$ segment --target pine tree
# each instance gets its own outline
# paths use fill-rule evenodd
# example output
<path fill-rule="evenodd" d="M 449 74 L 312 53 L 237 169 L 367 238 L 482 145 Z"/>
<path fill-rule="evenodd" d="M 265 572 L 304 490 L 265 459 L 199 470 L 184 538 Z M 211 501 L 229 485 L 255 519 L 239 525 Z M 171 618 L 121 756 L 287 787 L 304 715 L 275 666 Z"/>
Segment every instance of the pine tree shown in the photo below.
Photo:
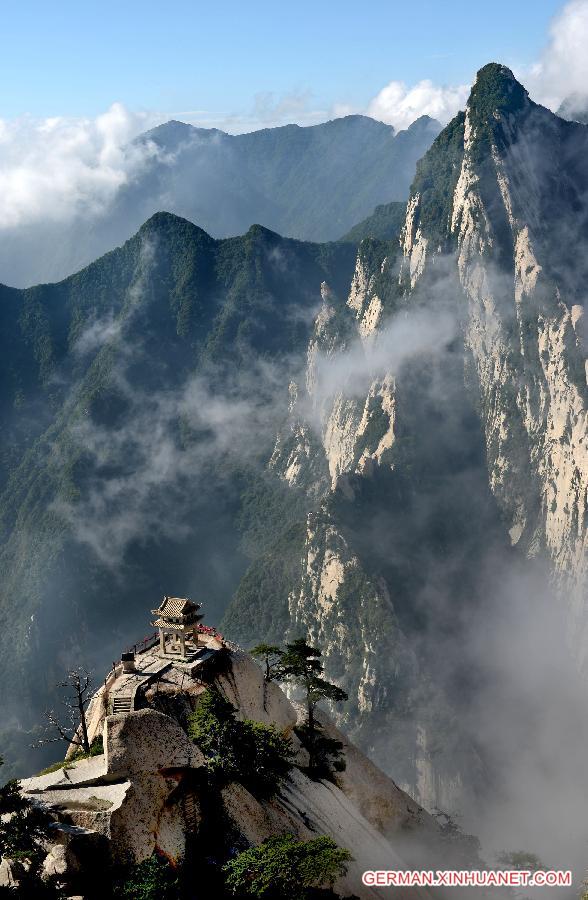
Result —
<path fill-rule="evenodd" d="M 307 716 L 306 724 L 300 729 L 299 733 L 309 752 L 309 769 L 317 774 L 330 774 L 330 763 L 337 771 L 342 771 L 344 764 L 340 756 L 342 746 L 340 742 L 325 736 L 315 714 L 318 703 L 322 700 L 341 702 L 348 699 L 347 693 L 341 688 L 323 678 L 324 669 L 321 650 L 310 646 L 305 638 L 299 638 L 287 645 L 275 667 L 273 677 L 279 680 L 289 680 L 301 687 L 304 692 Z"/>

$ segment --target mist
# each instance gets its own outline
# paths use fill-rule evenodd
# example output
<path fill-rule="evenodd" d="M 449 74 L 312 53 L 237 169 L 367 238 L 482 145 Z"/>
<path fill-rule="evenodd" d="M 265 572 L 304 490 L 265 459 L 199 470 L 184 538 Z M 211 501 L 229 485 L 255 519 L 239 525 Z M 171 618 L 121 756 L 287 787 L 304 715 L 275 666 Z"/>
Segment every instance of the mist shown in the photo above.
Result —
<path fill-rule="evenodd" d="M 413 291 L 398 246 L 377 245 L 370 289 L 356 306 L 346 303 L 351 275 L 341 246 L 290 245 L 263 228 L 218 245 L 184 223 L 159 222 L 135 253 L 96 263 L 75 286 L 73 302 L 62 284 L 35 307 L 36 290 L 22 296 L 20 358 L 55 365 L 22 414 L 32 426 L 14 472 L 7 466 L 7 501 L 5 577 L 22 576 L 14 604 L 21 619 L 2 710 L 9 758 L 23 775 L 32 764 L 20 749 L 65 669 L 82 663 L 93 671 L 96 686 L 120 652 L 151 632 L 150 611 L 166 593 L 203 602 L 206 624 L 218 626 L 259 559 L 266 568 L 248 584 L 257 605 L 244 611 L 251 642 L 265 639 L 265 619 L 292 614 L 278 640 L 306 633 L 335 647 L 324 651 L 328 675 L 355 689 L 359 665 L 340 652 L 337 614 L 348 619 L 376 667 L 355 710 L 345 712 L 353 739 L 397 782 L 426 806 L 438 805 L 481 842 L 481 856 L 493 866 L 500 851 L 529 851 L 548 869 L 572 868 L 580 882 L 588 853 L 588 711 L 576 633 L 585 628 L 583 585 L 572 599 L 571 560 L 546 538 L 545 523 L 559 484 L 537 474 L 545 461 L 524 430 L 521 408 L 536 401 L 535 434 L 547 429 L 547 405 L 561 402 L 558 431 L 547 436 L 544 447 L 571 448 L 571 414 L 567 396 L 586 397 L 580 308 L 585 306 L 588 179 L 585 173 L 588 128 L 561 122 L 542 109 L 531 114 L 503 156 L 513 188 L 512 223 L 524 222 L 538 254 L 518 274 L 490 257 L 512 247 L 499 194 L 484 223 L 497 236 L 476 259 L 484 283 L 473 310 L 460 279 L 457 255 L 431 251 Z M 396 157 L 394 128 L 407 127 L 420 111 L 445 121 L 464 104 L 467 87 L 393 81 L 375 96 L 367 110 L 381 122 L 329 124 L 335 139 L 307 143 L 288 165 L 308 164 L 302 182 L 283 177 L 285 146 L 263 155 L 267 134 L 232 136 L 176 123 L 143 134 L 155 121 L 115 105 L 97 120 L 0 123 L 0 280 L 20 285 L 65 275 L 121 242 L 161 207 L 191 219 L 213 236 L 237 235 L 255 222 L 301 237 L 337 238 L 378 201 L 407 195 L 417 160 L 432 141 L 437 127 L 412 132 L 410 154 Z M 546 48 L 529 74 L 530 93 L 552 107 L 585 88 L 588 1 L 571 0 L 556 19 Z M 333 534 L 361 575 L 338 612 L 328 596 L 318 612 L 309 570 Z M 261 95 L 255 110 L 262 122 L 296 113 L 309 102 L 305 93 L 283 102 Z M 556 389 L 544 379 L 550 346 L 539 343 L 553 314 L 562 349 Z M 17 379 L 6 423 L 17 422 L 23 393 Z M 278 447 L 299 455 L 287 475 L 280 469 Z M 484 396 L 473 343 L 490 373 Z M 369 602 L 375 594 L 387 618 L 369 620 Z M 313 546 L 308 523 L 324 528 L 323 546 Z M 366 181 L 371 187 L 354 203 L 353 188 Z M 586 518 L 571 521 L 578 544 Z M 555 138 L 547 154 L 540 143 L 545 133 Z M 264 589 L 271 593 L 271 610 L 262 610 Z M 294 525 L 301 544 L 285 540 Z M 50 328 L 41 327 L 61 302 Z M 30 574 L 40 558 L 47 570 Z M 532 353 L 522 345 L 532 331 Z"/>
<path fill-rule="evenodd" d="M 187 218 L 216 238 L 241 235 L 255 223 L 299 240 L 336 241 L 383 200 L 406 200 L 417 162 L 440 130 L 440 124 L 427 120 L 398 135 L 390 126 L 359 116 L 301 129 L 293 128 L 299 139 L 293 142 L 290 128 L 277 129 L 269 140 L 265 130 L 233 135 L 214 129 L 199 128 L 173 120 L 151 128 L 161 117 L 148 114 L 135 115 L 116 103 L 109 111 L 93 120 L 17 120 L 0 124 L 0 187 L 4 187 L 0 207 L 0 283 L 21 287 L 63 279 L 130 238 L 150 216 L 163 210 Z"/>
<path fill-rule="evenodd" d="M 391 621 L 397 620 L 408 649 L 396 659 L 396 683 L 387 708 L 376 703 L 352 736 L 404 789 L 414 793 L 414 739 L 423 717 L 438 716 L 439 732 L 428 735 L 438 746 L 436 764 L 461 773 L 465 784 L 442 806 L 466 832 L 480 837 L 482 858 L 495 867 L 499 853 L 523 850 L 537 855 L 546 868 L 573 868 L 577 882 L 569 896 L 576 896 L 584 872 L 587 849 L 585 820 L 588 797 L 586 678 L 580 673 L 572 635 L 576 613 L 544 546 L 539 541 L 512 543 L 509 520 L 490 490 L 486 441 L 480 418 L 480 403 L 464 341 L 468 306 L 457 277 L 457 259 L 450 254 L 436 258 L 411 295 L 410 303 L 384 309 L 383 319 L 372 334 L 359 336 L 356 325 L 340 343 L 319 342 L 309 360 L 311 377 L 302 374 L 292 420 L 301 418 L 325 447 L 329 418 L 341 397 L 358 425 L 371 386 L 386 382 L 394 392 L 394 443 L 388 457 L 362 475 L 352 466 L 343 472 L 321 513 L 339 533 L 372 581 L 383 579 L 389 592 Z M 494 298 L 507 329 L 516 321 L 513 276 L 486 261 Z M 307 615 L 293 621 L 292 636 L 308 626 L 316 639 L 330 642 L 329 631 L 316 633 L 311 596 Z M 417 665 L 422 680 L 420 708 L 402 684 Z M 453 731 L 445 759 L 443 746 L 445 727 Z M 388 274 L 393 281 L 401 276 L 396 263 Z M 328 296 L 321 316 L 328 322 Z M 352 685 L 336 670 L 346 689 Z"/>

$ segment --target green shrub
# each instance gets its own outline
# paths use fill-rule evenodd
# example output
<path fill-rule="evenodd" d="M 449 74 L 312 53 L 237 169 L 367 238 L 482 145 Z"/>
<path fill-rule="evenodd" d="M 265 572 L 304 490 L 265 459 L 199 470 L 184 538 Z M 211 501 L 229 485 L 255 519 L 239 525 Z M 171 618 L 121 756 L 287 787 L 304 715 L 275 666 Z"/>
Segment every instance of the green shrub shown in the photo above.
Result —
<path fill-rule="evenodd" d="M 166 859 L 157 855 L 153 856 L 128 868 L 126 876 L 114 889 L 113 893 L 115 898 L 122 900 L 177 900 L 180 889 L 180 882 L 176 872 Z"/>
<path fill-rule="evenodd" d="M 291 759 L 293 754 L 291 741 L 279 732 L 275 727 L 251 720 L 240 721 L 236 718 L 234 706 L 216 691 L 210 689 L 202 697 L 195 712 L 189 718 L 188 733 L 204 754 L 208 771 L 215 782 L 219 784 L 237 781 L 257 795 L 270 796 L 275 792 L 292 767 Z"/>
<path fill-rule="evenodd" d="M 20 856 L 33 859 L 40 856 L 41 844 L 46 837 L 50 819 L 47 813 L 36 807 L 20 793 L 20 783 L 13 779 L 0 788 L 0 857 L 13 857 Z M 0 767 L 4 761 L 0 756 Z"/>
<path fill-rule="evenodd" d="M 241 742 L 241 781 L 255 793 L 270 796 L 275 792 L 292 767 L 291 761 L 293 754 L 291 741 L 279 732 L 276 728 L 254 720 L 246 720 L 238 724 L 239 738 Z"/>
<path fill-rule="evenodd" d="M 81 749 L 77 751 L 72 755 L 71 760 L 72 762 L 97 756 L 104 754 L 103 737 L 100 733 L 93 739 L 88 752 Z"/>
<path fill-rule="evenodd" d="M 43 857 L 42 843 L 47 837 L 50 820 L 49 816 L 42 810 L 29 804 L 25 808 L 15 812 L 0 825 L 0 856 L 13 858 L 17 856 L 31 858 Z"/>
<path fill-rule="evenodd" d="M 40 876 L 40 867 L 46 852 L 44 846 L 49 834 L 51 819 L 45 811 L 32 805 L 31 801 L 21 795 L 19 782 L 14 780 L 6 783 L 0 790 L 0 858 L 5 857 L 30 863 L 22 884 L 17 890 L 10 889 L 10 896 L 17 898 L 36 898 L 57 897 L 58 893 L 52 883 L 44 883 Z M 8 887 L 2 895 L 8 896 Z M 0 756 L 0 767 L 4 762 Z"/>
<path fill-rule="evenodd" d="M 351 858 L 349 851 L 339 848 L 331 838 L 323 836 L 304 842 L 296 841 L 292 834 L 271 838 L 260 845 L 244 851 L 224 866 L 228 892 L 238 896 L 263 898 L 267 900 L 307 900 L 311 895 L 312 889 L 327 885 L 332 886 L 334 881 L 346 871 L 346 864 Z"/>
<path fill-rule="evenodd" d="M 89 752 L 86 752 L 82 749 L 77 750 L 68 760 L 61 760 L 45 768 L 38 773 L 40 775 L 50 774 L 62 768 L 67 769 L 71 768 L 74 762 L 104 754 L 103 739 L 103 735 L 98 735 L 92 741 Z"/>

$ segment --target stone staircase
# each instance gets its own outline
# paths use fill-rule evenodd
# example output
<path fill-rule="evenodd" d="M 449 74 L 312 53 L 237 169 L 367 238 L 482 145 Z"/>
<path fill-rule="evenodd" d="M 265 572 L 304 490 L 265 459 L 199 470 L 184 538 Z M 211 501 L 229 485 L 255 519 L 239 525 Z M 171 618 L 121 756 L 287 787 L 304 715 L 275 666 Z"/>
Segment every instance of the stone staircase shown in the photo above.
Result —
<path fill-rule="evenodd" d="M 194 793 L 187 793 L 183 799 L 183 806 L 184 816 L 187 832 L 196 832 L 200 820 L 199 809 Z"/>
<path fill-rule="evenodd" d="M 137 691 L 143 687 L 171 666 L 172 662 L 147 652 L 137 655 L 137 670 L 131 673 L 119 673 L 110 686 L 108 704 L 108 714 L 127 713 L 135 710 L 135 702 Z"/>
<path fill-rule="evenodd" d="M 129 695 L 115 695 L 112 702 L 112 714 L 121 713 L 126 713 L 131 711 L 133 704 L 133 697 Z"/>

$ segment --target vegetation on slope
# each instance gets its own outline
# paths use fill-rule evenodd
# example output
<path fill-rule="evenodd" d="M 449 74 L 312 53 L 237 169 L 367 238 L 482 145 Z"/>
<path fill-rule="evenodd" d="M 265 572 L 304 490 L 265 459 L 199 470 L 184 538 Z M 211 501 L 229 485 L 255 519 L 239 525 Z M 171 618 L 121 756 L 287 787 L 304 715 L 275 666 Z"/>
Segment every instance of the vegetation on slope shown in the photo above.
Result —
<path fill-rule="evenodd" d="M 463 157 L 464 126 L 465 114 L 460 111 L 437 137 L 430 149 L 418 163 L 415 178 L 411 187 L 411 196 L 420 194 L 419 223 L 427 235 L 442 245 L 448 238 L 454 192 L 457 182 Z"/>
<path fill-rule="evenodd" d="M 357 224 L 344 235 L 341 240 L 358 244 L 366 237 L 387 241 L 392 241 L 398 238 L 403 225 L 406 212 L 406 203 L 399 201 L 394 201 L 389 203 L 376 206 L 373 213 Z"/>
<path fill-rule="evenodd" d="M 0 522 L 0 614 L 3 625 L 0 671 L 9 708 L 5 710 L 5 747 L 32 740 L 21 728 L 32 726 L 47 689 L 58 681 L 57 654 L 103 668 L 124 643 L 137 639 L 131 624 L 150 607 L 145 597 L 160 595 L 162 583 L 200 595 L 216 620 L 249 561 L 265 551 L 255 539 L 241 546 L 240 511 L 254 492 L 271 495 L 276 480 L 262 472 L 286 398 L 289 377 L 305 350 L 322 280 L 345 294 L 353 268 L 356 250 L 348 244 L 316 245 L 285 239 L 256 225 L 243 237 L 217 241 L 189 222 L 161 212 L 148 221 L 131 241 L 66 281 L 20 292 L 0 287 L 2 404 L 0 412 L 6 425 L 0 438 L 0 483 L 3 487 Z M 37 665 L 47 673 L 43 684 L 31 682 L 28 660 L 34 646 Z M 225 438 L 240 428 L 249 441 Z"/>
<path fill-rule="evenodd" d="M 224 867 L 227 888 L 232 895 L 239 897 L 266 898 L 270 900 L 309 900 L 320 895 L 312 890 L 329 884 L 331 889 L 336 879 L 345 873 L 347 863 L 351 858 L 349 851 L 339 848 L 331 838 L 323 836 L 306 841 L 296 841 L 292 834 L 272 838 L 239 854 Z M 327 898 L 327 893 L 321 891 L 320 896 Z"/>
<path fill-rule="evenodd" d="M 208 771 L 215 785 L 220 786 L 236 780 L 257 796 L 268 797 L 275 793 L 292 767 L 293 750 L 291 741 L 272 726 L 248 719 L 238 721 L 235 708 L 216 690 L 210 689 L 200 698 L 197 708 L 189 717 L 188 733 L 204 754 Z"/>

